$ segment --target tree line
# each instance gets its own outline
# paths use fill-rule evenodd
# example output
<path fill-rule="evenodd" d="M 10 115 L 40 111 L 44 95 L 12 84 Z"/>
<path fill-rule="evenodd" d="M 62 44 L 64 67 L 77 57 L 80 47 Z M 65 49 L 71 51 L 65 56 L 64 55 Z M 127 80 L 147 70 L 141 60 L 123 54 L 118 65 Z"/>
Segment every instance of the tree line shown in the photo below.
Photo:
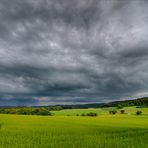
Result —
<path fill-rule="evenodd" d="M 28 115 L 41 115 L 48 116 L 46 115 L 51 116 L 54 115 L 47 109 L 49 108 L 39 108 L 25 107 L 16 107 L 14 108 L 0 108 L 0 114 L 13 114 Z"/>
<path fill-rule="evenodd" d="M 146 97 L 144 98 L 139 98 L 134 100 L 130 100 L 116 101 L 107 103 L 102 105 L 101 107 L 116 107 L 120 106 L 125 107 L 132 106 L 136 106 L 140 108 L 141 107 L 148 107 L 148 98 Z"/>

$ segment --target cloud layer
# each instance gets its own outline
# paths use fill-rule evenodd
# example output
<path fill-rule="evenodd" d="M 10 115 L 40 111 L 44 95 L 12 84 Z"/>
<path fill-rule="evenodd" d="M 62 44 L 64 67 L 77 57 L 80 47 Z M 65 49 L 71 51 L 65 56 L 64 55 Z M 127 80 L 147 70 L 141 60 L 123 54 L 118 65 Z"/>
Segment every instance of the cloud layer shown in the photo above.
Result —
<path fill-rule="evenodd" d="M 57 103 L 101 102 L 119 98 L 142 95 L 147 95 L 148 85 L 148 76 L 147 78 L 148 69 L 148 2 L 143 0 L 92 0 L 17 0 L 0 0 L 0 95 L 0 105 L 33 105 Z"/>

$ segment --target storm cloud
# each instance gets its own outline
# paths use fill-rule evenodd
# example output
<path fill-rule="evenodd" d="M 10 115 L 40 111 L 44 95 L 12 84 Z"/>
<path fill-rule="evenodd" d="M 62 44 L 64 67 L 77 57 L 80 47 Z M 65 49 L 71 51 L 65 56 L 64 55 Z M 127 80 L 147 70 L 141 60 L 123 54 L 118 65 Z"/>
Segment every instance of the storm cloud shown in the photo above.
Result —
<path fill-rule="evenodd" d="M 148 8 L 148 2 L 145 0 L 20 0 L 0 0 L 0 99 L 0 105 L 43 105 L 65 103 L 77 103 L 104 102 L 115 99 L 148 95 Z"/>

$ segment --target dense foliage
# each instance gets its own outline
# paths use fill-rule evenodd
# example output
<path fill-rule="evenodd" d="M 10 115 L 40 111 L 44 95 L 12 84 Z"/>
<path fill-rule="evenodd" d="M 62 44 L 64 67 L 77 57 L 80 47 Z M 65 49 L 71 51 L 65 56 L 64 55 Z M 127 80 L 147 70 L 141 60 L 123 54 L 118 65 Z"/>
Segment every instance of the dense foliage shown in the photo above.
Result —
<path fill-rule="evenodd" d="M 118 107 L 116 108 L 121 109 L 123 107 L 132 106 L 147 107 L 148 107 L 148 98 L 138 98 L 140 99 L 130 100 L 118 101 L 112 102 L 102 105 L 102 107 Z"/>
<path fill-rule="evenodd" d="M 48 109 L 44 108 L 39 108 L 25 107 L 17 107 L 13 108 L 1 108 L 0 110 L 0 114 L 14 114 L 29 115 L 52 115 L 52 114 Z"/>

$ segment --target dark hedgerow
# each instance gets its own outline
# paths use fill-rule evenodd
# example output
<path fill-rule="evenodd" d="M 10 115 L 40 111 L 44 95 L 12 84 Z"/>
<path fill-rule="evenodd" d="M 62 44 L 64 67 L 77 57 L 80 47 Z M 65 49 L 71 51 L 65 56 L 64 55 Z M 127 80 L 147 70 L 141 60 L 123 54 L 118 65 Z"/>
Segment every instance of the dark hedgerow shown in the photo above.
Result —
<path fill-rule="evenodd" d="M 91 112 L 86 114 L 82 113 L 81 116 L 89 116 L 93 117 L 97 116 L 97 113 L 96 113 Z"/>
<path fill-rule="evenodd" d="M 97 113 L 90 112 L 90 113 L 85 114 L 88 116 L 93 116 L 91 117 L 97 116 Z"/>
<path fill-rule="evenodd" d="M 13 114 L 28 115 L 42 115 L 47 116 L 48 115 L 49 116 L 54 115 L 46 108 L 39 108 L 25 107 L 17 107 L 13 108 L 8 108 L 0 109 L 0 114 Z"/>
<path fill-rule="evenodd" d="M 110 109 L 109 114 L 112 114 L 114 115 L 118 112 L 116 110 L 111 110 Z"/>

